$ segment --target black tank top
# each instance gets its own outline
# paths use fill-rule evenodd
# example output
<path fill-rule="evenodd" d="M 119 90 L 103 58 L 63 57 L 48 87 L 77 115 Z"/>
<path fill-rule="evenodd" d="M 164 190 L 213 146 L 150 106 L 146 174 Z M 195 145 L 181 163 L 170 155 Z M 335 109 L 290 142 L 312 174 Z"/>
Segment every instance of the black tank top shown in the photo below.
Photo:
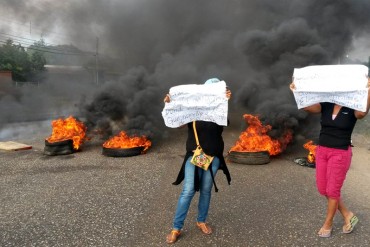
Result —
<path fill-rule="evenodd" d="M 332 116 L 334 105 L 335 104 L 326 102 L 321 104 L 321 129 L 319 139 L 319 145 L 334 148 L 343 149 L 347 150 L 351 143 L 351 137 L 354 127 L 356 123 L 357 119 L 354 114 L 354 110 L 346 107 L 342 107 L 333 121 Z"/>

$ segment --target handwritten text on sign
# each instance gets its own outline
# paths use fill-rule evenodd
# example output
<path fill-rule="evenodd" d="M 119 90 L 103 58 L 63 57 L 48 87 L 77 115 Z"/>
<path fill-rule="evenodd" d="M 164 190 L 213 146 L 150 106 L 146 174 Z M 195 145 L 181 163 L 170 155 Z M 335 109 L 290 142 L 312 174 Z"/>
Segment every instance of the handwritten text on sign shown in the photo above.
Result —
<path fill-rule="evenodd" d="M 329 102 L 348 107 L 357 110 L 362 111 L 366 110 L 368 88 L 366 88 L 367 82 L 368 67 L 361 65 L 322 65 L 320 66 L 310 66 L 294 70 L 293 78 L 296 89 L 294 92 L 294 96 L 299 109 L 321 102 Z"/>
<path fill-rule="evenodd" d="M 196 120 L 207 121 L 216 123 L 225 126 L 227 125 L 228 101 L 226 97 L 226 82 L 221 81 L 217 83 L 199 85 L 195 84 L 187 85 L 183 85 L 172 87 L 169 92 L 171 101 L 165 104 L 162 114 L 166 126 L 169 127 L 175 128 Z"/>

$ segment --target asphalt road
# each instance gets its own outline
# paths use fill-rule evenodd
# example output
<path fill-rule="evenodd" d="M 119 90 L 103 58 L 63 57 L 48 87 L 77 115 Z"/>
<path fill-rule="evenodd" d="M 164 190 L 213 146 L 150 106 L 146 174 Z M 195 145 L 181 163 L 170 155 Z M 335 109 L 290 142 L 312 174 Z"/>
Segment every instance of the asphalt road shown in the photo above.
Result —
<path fill-rule="evenodd" d="M 183 158 L 185 141 L 185 130 L 169 130 L 164 141 L 157 143 L 144 155 L 124 158 L 103 157 L 99 139 L 86 142 L 81 151 L 70 155 L 58 156 L 47 156 L 43 154 L 44 140 L 50 133 L 44 124 L 32 123 L 26 125 L 25 129 L 16 128 L 30 135 L 18 135 L 15 141 L 33 145 L 32 150 L 16 151 L 0 151 L 0 246 L 166 246 L 165 237 L 169 232 L 181 186 L 175 186 L 171 184 L 175 179 Z M 221 171 L 215 179 L 220 191 L 213 194 L 208 221 L 215 232 L 209 236 L 202 235 L 195 225 L 197 194 L 193 201 L 183 230 L 183 234 L 175 246 L 346 246 L 370 246 L 370 146 L 368 140 L 359 132 L 354 135 L 355 148 L 353 162 L 343 190 L 343 197 L 348 207 L 358 215 L 360 221 L 352 234 L 341 234 L 342 220 L 339 215 L 335 218 L 333 236 L 327 239 L 318 238 L 316 234 L 324 219 L 326 202 L 315 189 L 314 169 L 297 165 L 291 160 L 308 154 L 298 142 L 280 156 L 272 158 L 270 163 L 265 165 L 254 165 L 228 164 L 233 179 L 230 187 Z M 239 131 L 224 129 L 226 152 L 238 138 Z"/>

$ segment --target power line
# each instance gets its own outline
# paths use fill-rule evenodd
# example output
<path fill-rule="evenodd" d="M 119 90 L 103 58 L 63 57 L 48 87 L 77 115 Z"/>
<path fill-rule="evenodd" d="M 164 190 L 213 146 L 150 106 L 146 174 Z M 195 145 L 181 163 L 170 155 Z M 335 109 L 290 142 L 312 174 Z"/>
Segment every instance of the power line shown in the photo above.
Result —
<path fill-rule="evenodd" d="M 46 47 L 38 47 L 36 48 L 44 50 L 46 51 L 53 50 L 56 52 L 60 52 L 64 54 L 79 55 L 79 54 L 84 55 L 94 55 L 97 53 L 86 51 L 76 51 L 75 49 L 67 47 L 62 48 L 56 47 L 47 47 L 50 46 L 57 46 L 50 43 L 44 43 Z M 31 39 L 5 33 L 0 32 L 0 37 L 3 36 L 11 37 L 10 39 L 19 43 L 24 46 L 37 46 L 37 42 L 39 42 L 39 41 Z M 34 47 L 29 47 L 27 48 L 31 48 L 35 49 Z"/>
<path fill-rule="evenodd" d="M 11 37 L 11 39 L 16 41 L 26 46 L 34 45 L 36 45 L 29 42 L 37 43 L 41 40 L 37 40 L 23 37 L 6 33 L 0 31 L 0 38 L 2 36 L 1 35 Z M 77 55 L 81 52 L 76 52 L 73 48 L 69 48 L 65 46 L 63 48 L 55 47 L 56 46 L 60 46 L 58 45 L 44 42 L 45 46 L 55 46 L 53 48 L 48 47 L 48 50 L 49 49 L 63 53 L 72 53 L 73 55 Z M 32 21 L 29 21 L 29 25 L 27 24 L 16 21 L 14 21 L 13 17 L 12 19 L 1 16 L 0 20 L 1 22 L 1 19 L 6 20 L 8 20 L 6 23 L 9 24 L 9 22 L 8 21 L 10 21 L 17 24 L 18 25 L 29 28 L 31 34 L 31 29 L 42 30 L 41 34 L 41 38 L 44 31 L 45 30 L 36 27 L 32 27 L 31 22 Z M 97 56 L 96 52 L 82 51 L 83 55 L 92 55 Z M 53 33 L 59 36 L 68 37 L 57 32 L 49 31 L 46 33 Z M 41 10 L 45 10 L 45 5 L 37 7 Z M 48 3 L 49 7 L 55 8 L 55 4 Z"/>
<path fill-rule="evenodd" d="M 37 41 L 19 36 L 12 35 L 10 34 L 0 33 L 0 37 L 3 36 L 12 37 L 13 39 L 17 39 L 18 42 L 28 45 L 28 49 L 47 53 L 59 54 L 60 55 L 67 55 L 71 56 L 72 55 L 77 56 L 75 55 L 82 56 L 95 56 L 95 60 L 96 80 L 97 84 L 99 84 L 98 57 L 98 47 L 99 41 L 97 37 L 96 47 L 96 51 L 95 53 L 89 52 L 80 52 L 72 51 L 67 48 L 68 49 L 59 49 L 55 47 L 52 48 L 48 47 L 41 46 L 37 47 Z M 37 30 L 39 28 L 34 28 L 33 29 L 31 19 L 29 22 L 29 31 L 30 35 L 32 34 L 32 30 L 35 29 Z M 18 22 L 14 22 L 12 19 L 12 22 L 18 24 L 16 25 L 27 26 L 24 24 L 22 24 Z M 59 33 L 50 31 L 47 33 L 53 33 L 59 36 L 61 36 Z M 6 44 L 7 42 L 0 39 L 0 43 L 4 43 Z M 40 7 L 38 4 L 37 8 L 44 10 L 41 5 Z M 50 46 L 52 44 L 43 43 L 46 45 Z M 44 30 L 42 30 L 41 35 L 41 37 L 44 32 Z M 33 40 L 34 44 L 30 44 Z M 53 4 L 53 9 L 55 5 Z"/>
<path fill-rule="evenodd" d="M 68 55 L 91 56 L 95 56 L 95 53 L 81 52 L 76 53 L 66 52 L 62 52 L 62 50 L 59 50 L 59 52 L 53 50 L 46 47 L 27 47 L 27 49 L 43 52 L 56 54 L 63 55 Z M 0 43 L 6 44 L 7 42 L 8 41 L 0 40 Z"/>
<path fill-rule="evenodd" d="M 88 56 L 90 55 L 94 55 L 96 54 L 92 52 L 76 51 L 64 49 L 55 48 L 53 47 L 43 46 L 39 46 L 32 44 L 19 42 L 17 43 L 21 45 L 26 47 L 25 48 L 33 50 L 38 49 L 36 50 L 47 52 L 53 52 L 57 53 L 58 52 L 62 54 L 79 55 L 84 55 Z M 0 38 L 0 40 L 2 43 L 6 43 L 8 41 L 6 40 L 1 40 Z"/>
<path fill-rule="evenodd" d="M 42 35 L 46 33 L 47 34 L 52 34 L 62 37 L 70 38 L 69 37 L 58 32 L 52 31 L 46 31 L 43 29 L 36 27 L 33 26 L 31 20 L 27 22 L 29 23 L 23 23 L 16 21 L 12 20 L 14 19 L 3 18 L 5 17 L 0 17 L 0 21 L 9 25 L 15 24 L 19 26 L 23 26 L 24 29 L 27 29 L 27 33 L 28 31 L 31 35 L 31 29 L 34 30 L 40 30 L 36 32 Z M 1 20 L 2 19 L 4 20 Z"/>
<path fill-rule="evenodd" d="M 43 49 L 39 48 L 39 49 L 31 47 L 26 48 L 29 49 L 42 52 L 57 54 L 62 55 L 72 55 L 87 56 L 95 56 L 94 54 L 84 53 L 67 53 L 55 52 L 45 49 Z"/>
<path fill-rule="evenodd" d="M 90 52 L 86 52 L 80 51 L 82 52 L 75 51 L 71 51 L 60 49 L 50 47 L 36 46 L 38 45 L 34 46 L 33 43 L 31 46 L 25 47 L 27 49 L 40 51 L 45 52 L 53 53 L 57 54 L 70 55 L 78 55 L 91 56 L 95 56 L 95 53 Z M 6 44 L 7 42 L 7 40 L 0 40 L 1 43 Z M 28 44 L 23 43 L 19 43 L 19 45 L 23 46 L 27 46 Z"/>
<path fill-rule="evenodd" d="M 24 42 L 26 45 L 27 43 L 27 41 L 32 41 L 32 44 L 35 43 L 39 42 L 41 40 L 36 40 L 23 37 L 15 35 L 5 33 L 1 32 L 0 31 L 0 35 L 2 35 L 12 37 L 12 39 L 18 38 L 19 39 L 28 40 L 26 41 L 21 41 Z M 46 43 L 46 42 L 43 44 L 53 46 L 57 46 L 56 44 Z"/>

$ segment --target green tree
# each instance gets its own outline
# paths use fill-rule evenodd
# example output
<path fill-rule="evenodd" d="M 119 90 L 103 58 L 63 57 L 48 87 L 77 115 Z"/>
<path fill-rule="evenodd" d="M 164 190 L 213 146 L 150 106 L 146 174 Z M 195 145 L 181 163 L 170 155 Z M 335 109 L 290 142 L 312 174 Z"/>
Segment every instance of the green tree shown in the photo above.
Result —
<path fill-rule="evenodd" d="M 46 58 L 45 58 L 43 50 L 45 50 L 46 45 L 43 39 L 40 40 L 40 41 L 33 43 L 35 44 L 29 47 L 29 48 L 31 51 L 31 59 L 32 69 L 34 73 L 36 73 L 45 70 L 44 65 L 45 67 L 46 62 Z"/>
<path fill-rule="evenodd" d="M 8 70 L 12 71 L 13 80 L 22 81 L 26 81 L 27 76 L 31 69 L 31 64 L 28 58 L 28 55 L 25 50 L 21 45 L 17 45 L 13 43 L 14 42 L 10 39 L 0 48 L 0 70 Z"/>
<path fill-rule="evenodd" d="M 44 65 L 47 63 L 43 55 L 42 50 L 34 50 L 29 54 L 23 46 L 19 44 L 14 44 L 12 40 L 8 39 L 5 44 L 0 47 L 0 70 L 9 70 L 12 72 L 13 80 L 23 82 L 31 80 L 37 78 L 40 73 L 44 70 Z M 42 39 L 40 42 L 36 42 L 35 45 L 44 45 Z"/>

